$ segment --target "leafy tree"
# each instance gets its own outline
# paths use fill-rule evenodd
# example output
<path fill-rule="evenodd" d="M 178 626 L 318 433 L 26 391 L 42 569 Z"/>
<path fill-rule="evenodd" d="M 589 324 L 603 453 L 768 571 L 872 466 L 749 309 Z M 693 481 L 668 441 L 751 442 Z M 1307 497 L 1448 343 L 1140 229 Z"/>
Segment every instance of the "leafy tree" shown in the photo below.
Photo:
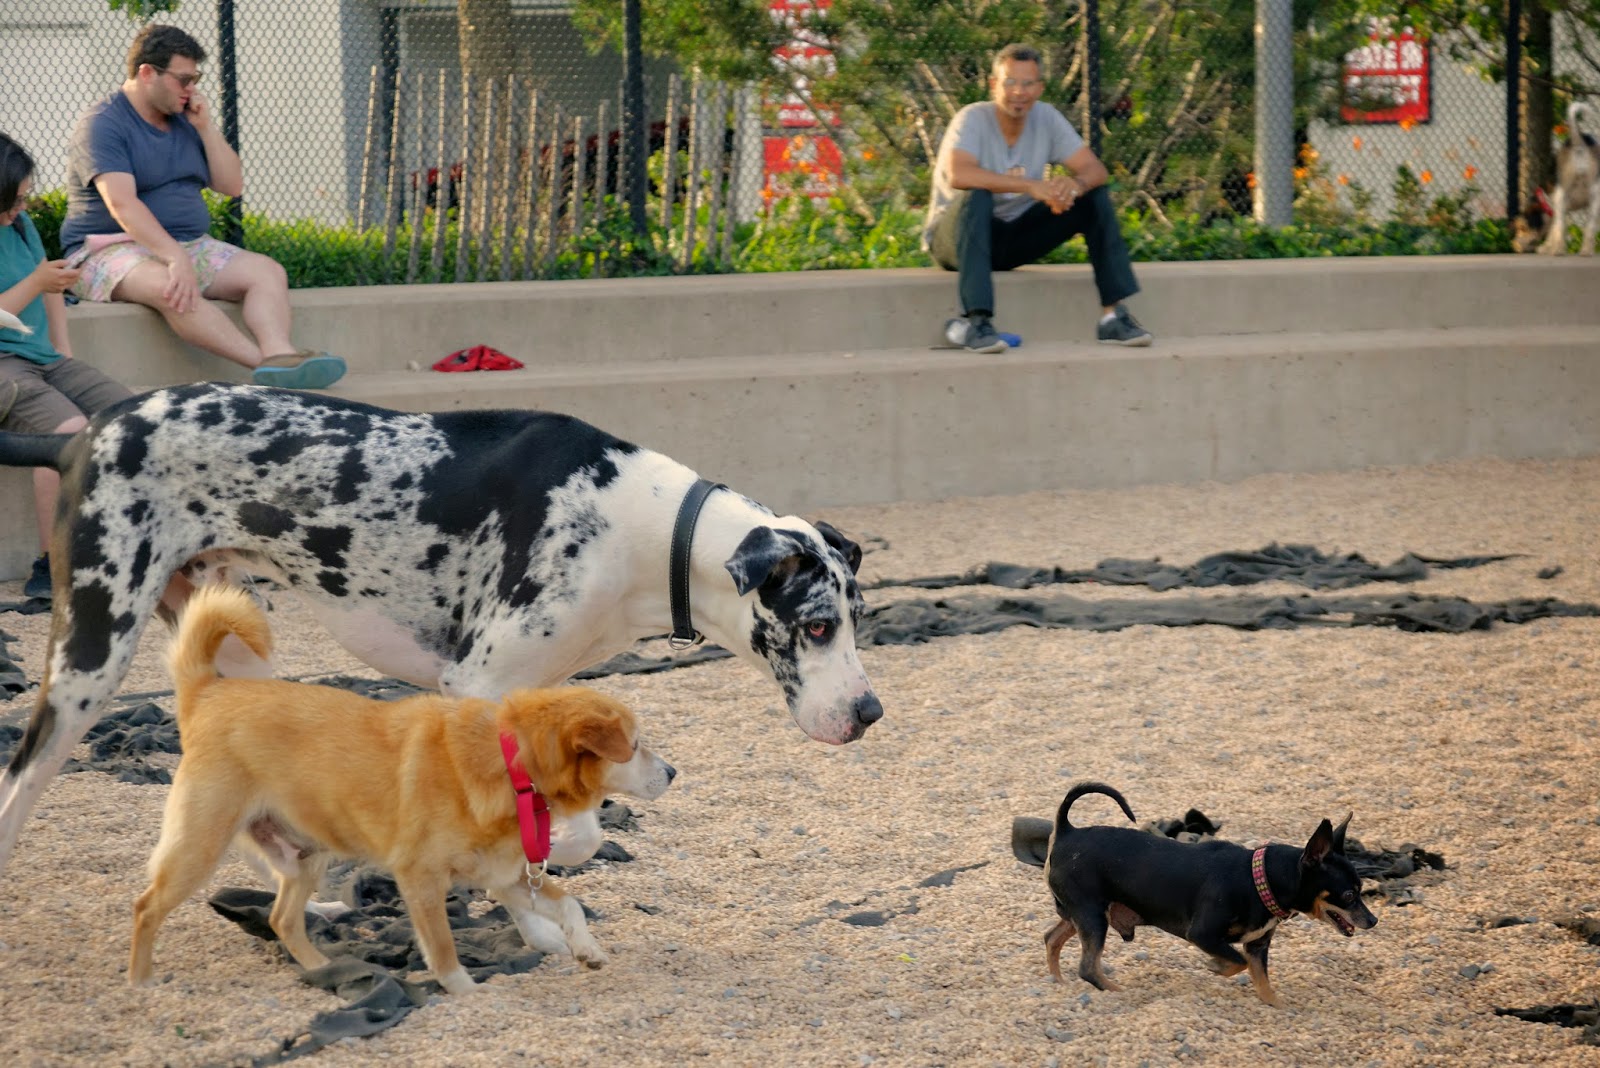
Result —
<path fill-rule="evenodd" d="M 807 23 L 803 31 L 833 51 L 836 72 L 814 84 L 815 104 L 838 110 L 840 140 L 858 156 L 872 155 L 872 168 L 856 180 L 869 201 L 925 196 L 927 173 L 944 130 L 957 108 L 986 96 L 989 57 L 1008 42 L 1024 41 L 1042 49 L 1049 86 L 1046 97 L 1083 129 L 1083 18 L 1080 0 L 834 0 L 827 14 Z M 1242 190 L 1253 147 L 1254 0 L 1101 0 L 1101 68 L 1103 152 L 1125 195 L 1151 209 L 1225 213 L 1240 208 L 1225 199 L 1230 178 Z M 726 81 L 756 83 L 771 100 L 804 87 L 813 70 L 774 59 L 774 51 L 790 39 L 792 30 L 773 19 L 764 0 L 645 0 L 645 48 Z M 1296 0 L 1296 65 L 1301 121 L 1336 106 L 1336 60 L 1363 35 L 1354 0 Z M 616 0 L 577 0 L 578 23 L 596 40 L 618 40 L 619 6 Z"/>

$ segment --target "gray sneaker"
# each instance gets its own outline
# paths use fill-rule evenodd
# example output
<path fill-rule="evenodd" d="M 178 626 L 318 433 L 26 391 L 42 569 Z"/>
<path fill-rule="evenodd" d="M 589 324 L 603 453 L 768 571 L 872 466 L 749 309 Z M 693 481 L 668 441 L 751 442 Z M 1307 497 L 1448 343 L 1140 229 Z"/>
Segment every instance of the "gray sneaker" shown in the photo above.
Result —
<path fill-rule="evenodd" d="M 1098 324 L 1097 336 L 1100 343 L 1137 347 L 1149 346 L 1153 340 L 1151 333 L 1140 325 L 1123 304 L 1115 304 L 1113 317 L 1108 320 L 1103 320 Z"/>
<path fill-rule="evenodd" d="M 974 316 L 967 320 L 964 333 L 959 343 L 968 351 L 977 353 L 996 354 L 1007 352 L 1009 346 L 999 335 L 989 318 L 981 316 Z"/>

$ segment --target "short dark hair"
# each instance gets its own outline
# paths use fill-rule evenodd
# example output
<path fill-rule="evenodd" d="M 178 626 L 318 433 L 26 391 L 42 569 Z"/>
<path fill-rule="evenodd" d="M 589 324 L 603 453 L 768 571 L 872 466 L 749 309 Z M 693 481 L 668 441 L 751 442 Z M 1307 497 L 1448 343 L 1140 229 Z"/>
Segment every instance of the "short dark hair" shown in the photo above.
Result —
<path fill-rule="evenodd" d="M 998 71 L 1003 63 L 1010 62 L 1032 62 L 1039 66 L 1042 72 L 1043 66 L 1042 55 L 1038 49 L 1028 45 L 1017 43 L 1013 43 L 1005 46 L 996 53 L 991 64 L 991 75 Z"/>
<path fill-rule="evenodd" d="M 4 133 L 0 133 L 0 212 L 9 211 L 14 207 L 20 187 L 34 172 L 35 162 L 29 153 L 19 144 Z"/>
<path fill-rule="evenodd" d="M 135 78 L 141 65 L 148 64 L 158 68 L 166 68 L 174 56 L 181 56 L 192 59 L 198 64 L 206 59 L 206 51 L 196 39 L 186 32 L 174 26 L 153 23 L 146 26 L 136 35 L 128 52 L 128 78 Z"/>

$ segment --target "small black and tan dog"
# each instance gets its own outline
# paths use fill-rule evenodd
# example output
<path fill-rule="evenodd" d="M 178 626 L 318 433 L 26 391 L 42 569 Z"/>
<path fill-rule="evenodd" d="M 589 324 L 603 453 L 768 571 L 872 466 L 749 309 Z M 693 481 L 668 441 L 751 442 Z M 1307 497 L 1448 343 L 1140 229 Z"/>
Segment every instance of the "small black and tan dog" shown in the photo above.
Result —
<path fill-rule="evenodd" d="M 1297 911 L 1328 922 L 1346 937 L 1377 922 L 1361 900 L 1360 877 L 1343 852 L 1349 817 L 1335 829 L 1325 818 L 1302 850 L 1286 845 L 1271 845 L 1255 850 L 1220 840 L 1184 843 L 1140 830 L 1106 827 L 1073 828 L 1067 816 L 1076 799 L 1092 792 L 1112 798 L 1132 822 L 1135 816 L 1119 791 L 1098 782 L 1084 782 L 1069 789 L 1058 811 L 1044 869 L 1060 920 L 1045 936 L 1049 969 L 1062 982 L 1059 959 L 1063 944 L 1076 933 L 1083 943 L 1078 975 L 1103 991 L 1119 989 L 1102 972 L 1101 959 L 1108 928 L 1131 942 L 1136 926 L 1154 926 L 1189 941 L 1208 955 L 1208 967 L 1227 978 L 1248 970 L 1257 994 L 1269 1005 L 1281 1005 L 1268 980 L 1268 952 L 1276 926 Z"/>

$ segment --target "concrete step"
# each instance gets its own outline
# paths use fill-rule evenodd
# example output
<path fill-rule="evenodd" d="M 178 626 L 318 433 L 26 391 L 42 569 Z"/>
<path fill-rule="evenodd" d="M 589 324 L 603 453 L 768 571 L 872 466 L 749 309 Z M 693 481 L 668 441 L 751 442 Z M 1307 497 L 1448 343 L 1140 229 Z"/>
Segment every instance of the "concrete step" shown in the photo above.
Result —
<path fill-rule="evenodd" d="M 942 322 L 957 311 L 954 275 L 931 268 L 692 277 L 305 290 L 294 291 L 295 332 L 300 344 L 341 354 L 354 372 L 399 371 L 414 363 L 425 367 L 452 351 L 483 342 L 537 367 L 632 365 L 649 361 L 777 355 L 811 351 L 873 351 L 939 343 Z M 1139 264 L 1143 292 L 1133 302 L 1136 313 L 1162 340 L 1237 334 L 1529 325 L 1600 325 L 1600 258 L 1466 256 Z M 179 343 L 153 311 L 135 307 L 78 305 L 70 312 L 75 349 L 123 381 L 148 386 L 205 378 L 244 380 L 244 370 Z M 1098 302 L 1088 266 L 1027 267 L 997 276 L 998 325 L 1032 343 L 1092 339 Z"/>
<path fill-rule="evenodd" d="M 1078 343 L 1031 343 L 998 357 L 924 348 L 702 359 L 441 376 L 433 372 L 352 375 L 330 392 L 406 411 L 528 406 L 569 412 L 678 459 L 787 511 L 826 505 L 1242 477 L 1266 471 L 1317 471 L 1477 456 L 1568 456 L 1600 451 L 1600 325 L 1277 334 L 1176 338 L 1142 350 Z"/>

